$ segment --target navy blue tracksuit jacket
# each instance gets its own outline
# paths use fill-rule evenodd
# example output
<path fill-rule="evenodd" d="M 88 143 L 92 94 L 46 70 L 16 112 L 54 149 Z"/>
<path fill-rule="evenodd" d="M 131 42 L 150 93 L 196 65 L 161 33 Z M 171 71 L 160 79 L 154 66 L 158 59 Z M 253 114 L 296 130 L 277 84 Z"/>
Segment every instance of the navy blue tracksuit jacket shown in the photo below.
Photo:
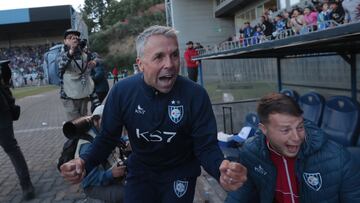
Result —
<path fill-rule="evenodd" d="M 119 139 L 123 125 L 127 129 L 133 152 L 128 160 L 128 177 L 143 178 L 157 181 L 170 182 L 185 177 L 196 177 L 200 175 L 200 163 L 208 173 L 218 180 L 220 175 L 219 167 L 223 159 L 223 155 L 217 144 L 217 132 L 216 123 L 209 98 L 205 90 L 199 85 L 179 75 L 170 93 L 164 94 L 147 85 L 144 81 L 143 74 L 138 74 L 117 83 L 110 92 L 106 102 L 102 120 L 102 135 L 97 137 L 91 150 L 80 158 L 85 159 L 87 171 L 98 164 L 109 155 L 115 146 L 115 142 Z"/>

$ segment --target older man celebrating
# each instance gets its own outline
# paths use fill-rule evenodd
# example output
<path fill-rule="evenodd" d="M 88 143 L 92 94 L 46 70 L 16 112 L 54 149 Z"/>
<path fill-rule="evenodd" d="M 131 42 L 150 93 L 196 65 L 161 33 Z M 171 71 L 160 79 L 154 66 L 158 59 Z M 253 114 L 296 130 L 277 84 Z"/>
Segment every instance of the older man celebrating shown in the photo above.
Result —
<path fill-rule="evenodd" d="M 101 135 L 96 138 L 91 151 L 77 159 L 64 164 L 61 168 L 63 176 L 68 180 L 74 183 L 79 182 L 85 173 L 105 159 L 115 146 L 115 142 L 123 127 L 127 128 L 131 146 L 133 151 L 128 160 L 128 173 L 126 179 L 124 202 L 129 203 L 139 202 L 154 203 L 175 203 L 179 202 L 189 203 L 193 202 L 196 180 L 200 173 L 200 164 L 204 167 L 207 172 L 217 179 L 226 190 L 233 190 L 239 188 L 246 180 L 246 169 L 241 164 L 225 160 L 217 144 L 216 134 L 217 132 L 215 119 L 209 98 L 205 90 L 199 85 L 178 75 L 180 66 L 180 58 L 176 31 L 170 27 L 152 26 L 141 33 L 136 40 L 137 56 L 137 63 L 142 73 L 118 82 L 109 94 L 104 111 Z"/>

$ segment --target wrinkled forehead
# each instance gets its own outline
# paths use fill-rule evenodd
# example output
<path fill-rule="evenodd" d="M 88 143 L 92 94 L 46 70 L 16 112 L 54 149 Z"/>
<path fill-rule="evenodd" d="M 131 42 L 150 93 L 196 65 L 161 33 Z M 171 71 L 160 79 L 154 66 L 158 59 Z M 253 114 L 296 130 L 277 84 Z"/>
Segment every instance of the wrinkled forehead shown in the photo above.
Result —
<path fill-rule="evenodd" d="M 301 124 L 303 123 L 303 117 L 301 116 L 295 116 L 287 114 L 273 113 L 272 112 L 269 116 L 268 123 L 271 125 L 282 127 L 288 126 L 289 127 L 296 127 Z"/>

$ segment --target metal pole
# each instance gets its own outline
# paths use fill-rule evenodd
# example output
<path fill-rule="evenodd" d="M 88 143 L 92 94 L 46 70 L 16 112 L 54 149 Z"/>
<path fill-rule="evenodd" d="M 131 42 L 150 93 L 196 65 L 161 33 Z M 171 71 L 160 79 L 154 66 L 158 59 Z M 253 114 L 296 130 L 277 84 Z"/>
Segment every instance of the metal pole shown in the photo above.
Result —
<path fill-rule="evenodd" d="M 355 100 L 357 100 L 357 87 L 356 70 L 357 61 L 356 59 L 356 55 L 355 53 L 351 53 L 349 56 L 345 54 L 339 54 L 350 66 L 351 70 L 350 74 L 351 84 L 351 97 Z"/>
<path fill-rule="evenodd" d="M 281 58 L 279 57 L 275 58 L 277 59 L 277 71 L 278 87 L 278 88 L 279 93 L 282 89 L 282 85 L 281 70 Z"/>
<path fill-rule="evenodd" d="M 353 99 L 356 100 L 357 100 L 357 87 L 356 70 L 356 56 L 353 52 L 350 56 L 351 75 L 351 94 Z"/>
<path fill-rule="evenodd" d="M 231 130 L 230 134 L 233 134 L 233 124 L 232 111 L 232 107 L 224 106 L 222 107 L 223 113 L 223 121 L 224 129 L 224 133 L 228 133 L 226 129 L 227 129 L 226 126 L 226 115 L 225 110 L 227 109 L 229 111 L 230 121 L 230 132 Z"/>
<path fill-rule="evenodd" d="M 202 64 L 199 60 L 198 71 L 199 69 L 199 81 L 201 86 L 204 86 L 203 79 L 203 77 Z"/>

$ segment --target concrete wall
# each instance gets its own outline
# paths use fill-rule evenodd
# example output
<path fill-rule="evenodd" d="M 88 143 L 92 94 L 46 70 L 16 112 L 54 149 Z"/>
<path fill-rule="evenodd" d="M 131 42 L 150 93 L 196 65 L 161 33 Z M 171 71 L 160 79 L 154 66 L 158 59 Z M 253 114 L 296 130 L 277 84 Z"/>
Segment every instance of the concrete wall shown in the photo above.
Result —
<path fill-rule="evenodd" d="M 233 18 L 225 19 L 221 19 L 215 18 L 214 14 L 214 10 L 215 2 L 212 0 L 171 0 L 172 10 L 172 22 L 175 29 L 179 31 L 178 35 L 179 39 L 179 44 L 181 53 L 182 55 L 186 47 L 186 42 L 190 40 L 194 42 L 199 42 L 203 45 L 214 45 L 226 40 L 228 37 L 233 35 L 235 31 Z"/>

